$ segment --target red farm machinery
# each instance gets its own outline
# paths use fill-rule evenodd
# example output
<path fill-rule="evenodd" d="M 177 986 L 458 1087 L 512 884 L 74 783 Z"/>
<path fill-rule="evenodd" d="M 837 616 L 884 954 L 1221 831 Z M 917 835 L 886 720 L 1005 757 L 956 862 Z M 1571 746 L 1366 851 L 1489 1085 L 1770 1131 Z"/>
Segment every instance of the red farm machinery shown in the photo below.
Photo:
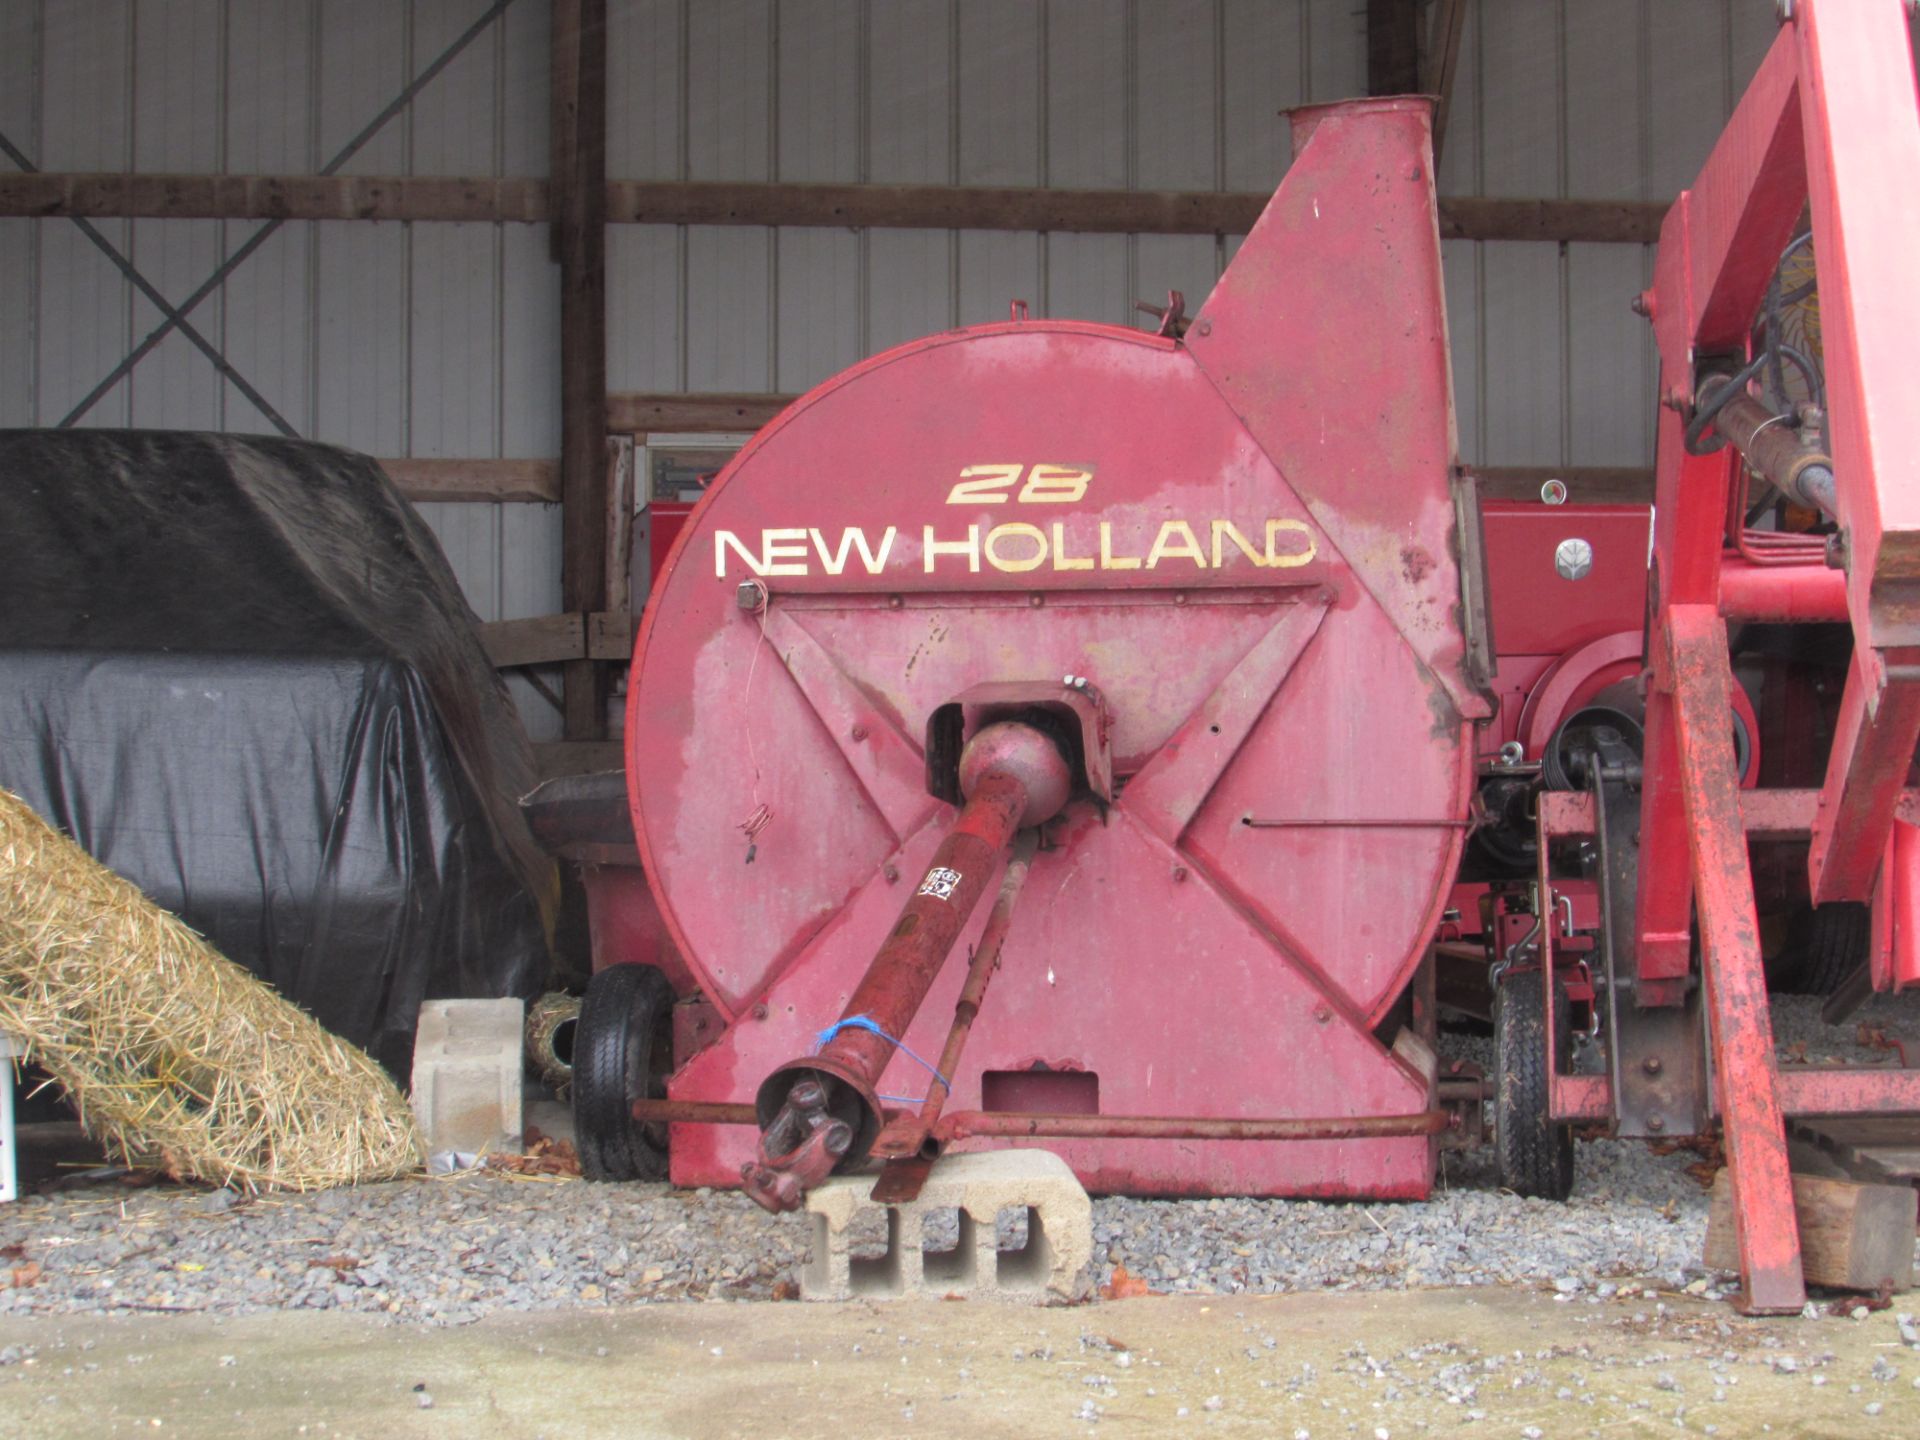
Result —
<path fill-rule="evenodd" d="M 1528 1194 L 1567 1195 L 1575 1123 L 1666 1139 L 1724 1131 L 1747 1310 L 1794 1311 L 1804 1299 L 1782 1116 L 1920 1112 L 1920 1072 L 1776 1066 L 1758 920 L 1761 905 L 1852 934 L 1836 1005 L 1920 980 L 1920 842 L 1907 783 L 1920 727 L 1920 421 L 1907 356 L 1920 324 L 1920 116 L 1901 0 L 1800 0 L 1701 174 L 1667 217 L 1646 311 L 1661 355 L 1655 506 L 1480 502 L 1456 455 L 1427 101 L 1365 100 L 1295 111 L 1293 166 L 1214 291 L 1191 318 L 1172 306 L 1158 332 L 1026 318 L 943 333 L 873 357 L 799 399 L 757 435 L 707 489 L 654 582 L 628 686 L 626 796 L 609 806 L 581 788 L 536 797 L 588 865 L 596 967 L 575 1043 L 576 1110 L 589 1175 L 743 1187 L 768 1209 L 791 1209 L 831 1172 L 872 1167 L 878 1200 L 912 1198 L 942 1153 L 1020 1144 L 1055 1150 L 1092 1190 L 1147 1195 L 1426 1196 L 1441 1146 L 1481 1143 L 1488 1100 L 1504 1182 Z M 1435 975 L 1466 961 L 1492 989 L 1498 1063 L 1491 1078 L 1438 1060 Z"/>

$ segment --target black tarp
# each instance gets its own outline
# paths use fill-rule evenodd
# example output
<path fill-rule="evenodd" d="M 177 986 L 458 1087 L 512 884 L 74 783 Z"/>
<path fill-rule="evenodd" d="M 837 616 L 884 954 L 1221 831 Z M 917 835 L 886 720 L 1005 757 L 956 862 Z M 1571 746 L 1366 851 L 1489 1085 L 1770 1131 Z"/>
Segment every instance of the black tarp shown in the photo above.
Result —
<path fill-rule="evenodd" d="M 300 441 L 172 432 L 0 431 L 0 783 L 250 970 L 406 1079 L 419 1003 L 426 998 L 532 996 L 546 980 L 553 872 L 516 806 L 534 782 L 531 749 L 435 538 L 372 459 Z"/>

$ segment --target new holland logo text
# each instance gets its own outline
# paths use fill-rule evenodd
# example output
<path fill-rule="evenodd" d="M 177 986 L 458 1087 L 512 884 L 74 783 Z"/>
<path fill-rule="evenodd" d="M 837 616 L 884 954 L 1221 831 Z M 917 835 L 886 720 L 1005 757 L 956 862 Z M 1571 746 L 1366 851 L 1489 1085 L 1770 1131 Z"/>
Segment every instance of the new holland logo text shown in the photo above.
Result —
<path fill-rule="evenodd" d="M 1151 570 L 1178 564 L 1205 571 L 1239 564 L 1278 569 L 1301 567 L 1315 558 L 1316 544 L 1308 525 L 1297 519 L 1270 519 L 1244 527 L 1225 518 L 1163 521 L 1148 543 L 1116 535 L 1112 521 L 1098 521 L 1096 534 L 1063 521 L 972 523 L 964 527 L 927 524 L 920 527 L 918 558 L 921 574 L 980 573 L 984 568 L 1007 573 Z M 900 544 L 900 526 L 843 528 L 836 537 L 809 527 L 768 528 L 746 536 L 727 530 L 715 531 L 715 576 L 728 579 L 731 566 L 758 577 L 842 575 L 852 566 L 871 576 L 911 566 L 910 544 Z M 945 500 L 949 506 L 1070 504 L 1085 499 L 1094 474 L 1090 468 L 1051 464 L 966 466 Z"/>

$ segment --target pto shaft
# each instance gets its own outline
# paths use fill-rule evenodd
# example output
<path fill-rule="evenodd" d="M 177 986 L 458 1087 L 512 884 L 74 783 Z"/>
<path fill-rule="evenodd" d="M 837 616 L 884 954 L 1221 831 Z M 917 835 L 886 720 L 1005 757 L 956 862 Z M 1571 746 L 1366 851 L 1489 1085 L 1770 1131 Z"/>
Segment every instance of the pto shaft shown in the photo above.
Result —
<path fill-rule="evenodd" d="M 841 1163 L 862 1159 L 878 1134 L 884 1117 L 875 1089 L 1015 834 L 1055 815 L 1068 798 L 1073 778 L 1059 746 L 1041 730 L 1016 722 L 1003 722 L 981 729 L 964 750 L 959 771 L 965 804 L 859 984 L 840 1021 L 818 1053 L 780 1067 L 761 1085 L 755 1104 L 762 1132 L 758 1155 L 742 1169 L 744 1186 L 758 1203 L 775 1212 L 799 1208 L 805 1193 Z"/>

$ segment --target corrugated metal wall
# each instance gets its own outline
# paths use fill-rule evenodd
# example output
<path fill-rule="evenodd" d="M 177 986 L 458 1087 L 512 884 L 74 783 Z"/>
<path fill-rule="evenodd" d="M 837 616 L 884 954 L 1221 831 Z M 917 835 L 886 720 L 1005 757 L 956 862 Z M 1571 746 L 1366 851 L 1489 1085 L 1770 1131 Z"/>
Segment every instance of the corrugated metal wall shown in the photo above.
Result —
<path fill-rule="evenodd" d="M 1250 189 L 1277 184 L 1287 150 L 1283 107 L 1365 90 L 1362 0 L 611 0 L 609 171 L 614 177 Z M 544 227 L 357 223 L 286 224 L 193 319 L 300 433 L 385 455 L 523 457 L 557 453 L 557 292 Z M 610 235 L 610 385 L 623 390 L 801 390 L 874 350 L 953 324 L 999 318 L 1016 296 L 1042 314 L 1138 323 L 1134 300 L 1205 295 L 1235 245 L 1204 238 L 629 226 Z M 487 7 L 485 0 L 0 0 L 0 128 L 43 169 L 311 173 Z M 1773 0 L 1474 0 L 1441 179 L 1447 193 L 1665 199 L 1690 178 L 1774 33 Z M 1649 464 L 1651 454 L 1652 349 L 1626 302 L 1648 279 L 1651 254 L 1637 247 L 1449 242 L 1446 257 L 1464 454 L 1487 464 Z M 56 424 L 159 318 L 69 221 L 0 221 L 0 424 Z M 361 173 L 536 175 L 547 168 L 546 5 L 520 0 L 348 165 Z M 558 519 L 549 506 L 423 506 L 483 619 L 558 610 Z M 175 333 L 90 411 L 85 423 L 267 430 L 267 420 Z M 256 224 L 117 220 L 99 227 L 171 298 L 185 297 Z"/>

